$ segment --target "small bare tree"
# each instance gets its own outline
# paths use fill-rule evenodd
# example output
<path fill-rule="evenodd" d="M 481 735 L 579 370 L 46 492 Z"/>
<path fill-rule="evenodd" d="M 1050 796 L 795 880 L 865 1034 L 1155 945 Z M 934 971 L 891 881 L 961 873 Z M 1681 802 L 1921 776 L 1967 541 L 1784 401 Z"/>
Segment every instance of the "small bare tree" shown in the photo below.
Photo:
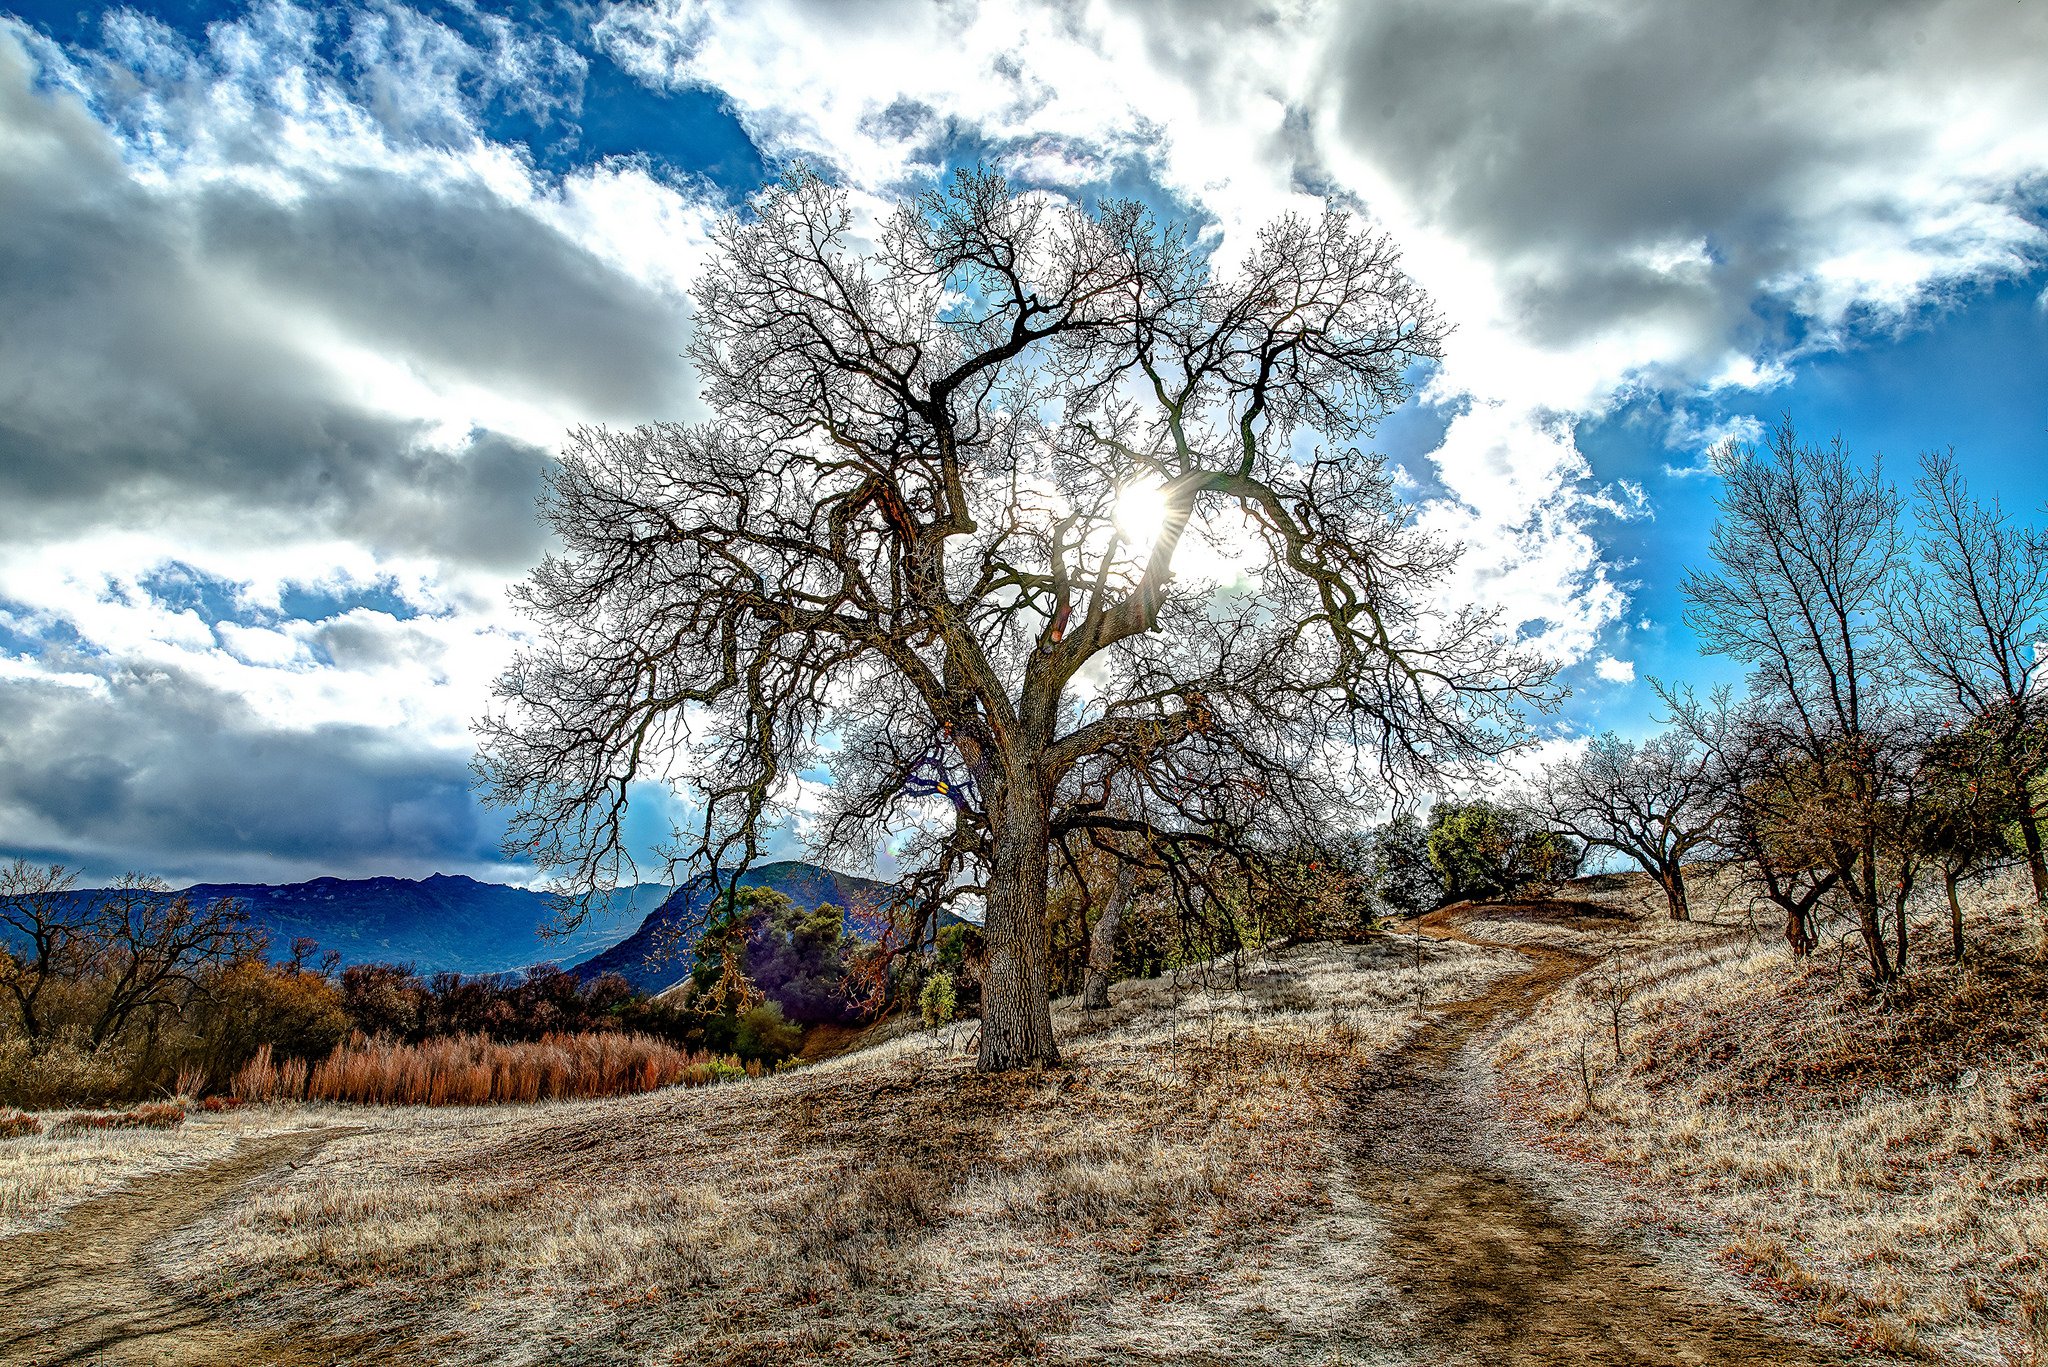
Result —
<path fill-rule="evenodd" d="M 48 1024 L 41 1009 L 45 991 L 54 983 L 78 979 L 92 959 L 92 952 L 72 898 L 76 875 L 59 865 L 41 866 L 18 858 L 0 870 L 0 923 L 10 944 L 0 945 L 0 977 L 13 1001 L 23 1034 L 31 1049 L 39 1049 L 46 1040 Z"/>
<path fill-rule="evenodd" d="M 1609 731 L 1589 741 L 1583 750 L 1544 768 L 1532 783 L 1527 801 L 1539 819 L 1578 838 L 1590 848 L 1608 848 L 1635 861 L 1658 881 L 1673 920 L 1690 919 L 1682 864 L 1708 841 L 1720 817 L 1711 760 L 1705 748 L 1682 729 L 1669 729 L 1637 745 Z"/>
<path fill-rule="evenodd" d="M 194 900 L 187 892 L 172 892 L 161 879 L 129 874 L 95 895 L 85 917 L 85 935 L 93 953 L 89 972 L 99 985 L 98 1006 L 89 1028 L 89 1043 L 95 1048 L 124 1031 L 134 1018 L 173 1011 L 209 970 L 262 953 L 267 939 L 260 928 L 251 925 L 241 904 L 233 899 Z"/>
<path fill-rule="evenodd" d="M 1353 447 L 1407 392 L 1411 367 L 1437 353 L 1444 328 L 1385 238 L 1337 214 L 1269 225 L 1228 278 L 1129 202 L 1087 211 L 1047 195 L 1014 193 L 994 174 L 967 174 L 887 216 L 863 252 L 846 197 L 797 171 L 718 229 L 716 261 L 698 286 L 693 355 L 712 417 L 704 424 L 576 433 L 552 482 L 545 512 L 563 547 L 520 591 L 542 635 L 501 680 L 504 711 L 481 722 L 480 776 L 512 813 L 512 847 L 581 891 L 607 884 L 628 860 L 621 825 L 634 781 L 676 779 L 692 790 L 699 818 L 670 857 L 726 884 L 759 853 L 762 828 L 788 808 L 798 776 L 829 765 L 832 778 L 817 849 L 865 860 L 880 839 L 908 836 L 900 895 L 922 917 L 964 897 L 982 902 L 988 947 L 979 1066 L 999 1069 L 1057 1060 L 1046 996 L 1048 850 L 1068 837 L 1148 844 L 1168 866 L 1205 881 L 1232 856 L 1245 864 L 1389 785 L 1419 785 L 1522 740 L 1521 706 L 1548 693 L 1550 669 L 1507 645 L 1492 615 L 1435 612 L 1428 594 L 1455 552 L 1417 533 L 1378 463 Z M 1227 588 L 1189 570 L 1196 547 L 1230 570 Z"/>
<path fill-rule="evenodd" d="M 130 874 L 105 889 L 76 891 L 74 874 L 57 865 L 37 866 L 18 859 L 0 871 L 0 925 L 15 944 L 0 952 L 0 977 L 14 1001 L 25 1039 L 35 1048 L 49 1041 L 54 1023 L 42 1008 L 45 991 L 56 985 L 80 989 L 87 1005 L 80 1023 L 92 1049 L 121 1035 L 133 1020 L 177 1011 L 210 971 L 263 951 L 266 938 L 231 898 L 200 902 L 154 878 Z"/>
<path fill-rule="evenodd" d="M 1909 782 L 1914 759 L 1901 699 L 1898 646 L 1884 619 L 1887 596 L 1903 558 L 1898 497 L 1876 461 L 1859 465 L 1839 439 L 1826 446 L 1802 445 L 1788 418 L 1762 446 L 1729 442 L 1712 461 L 1723 487 L 1710 550 L 1716 569 L 1687 574 L 1688 619 L 1707 652 L 1728 655 L 1750 666 L 1752 699 L 1726 753 L 1741 760 L 1731 775 L 1744 796 L 1753 848 L 1796 851 L 1792 865 L 1820 868 L 1853 910 L 1875 981 L 1890 983 L 1898 974 L 1883 924 L 1881 856 L 1900 788 Z"/>
<path fill-rule="evenodd" d="M 1918 561 L 1906 564 L 1887 602 L 1894 633 L 1913 671 L 1958 713 L 1951 721 L 1970 727 L 1981 747 L 1974 773 L 1982 800 L 2002 807 L 2019 833 L 2037 902 L 2048 904 L 2048 858 L 2043 854 L 2041 781 L 2048 754 L 2040 735 L 2048 725 L 2048 653 L 2039 649 L 2048 636 L 2048 539 L 2033 529 L 2015 525 L 1995 500 L 1988 504 L 1972 499 L 1951 452 L 1922 456 L 1920 477 L 1914 482 Z"/>

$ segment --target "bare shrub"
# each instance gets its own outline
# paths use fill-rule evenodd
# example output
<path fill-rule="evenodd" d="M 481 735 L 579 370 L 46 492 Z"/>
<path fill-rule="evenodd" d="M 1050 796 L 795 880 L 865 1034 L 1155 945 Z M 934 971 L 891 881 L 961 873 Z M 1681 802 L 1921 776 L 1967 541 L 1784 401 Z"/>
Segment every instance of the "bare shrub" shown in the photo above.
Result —
<path fill-rule="evenodd" d="M 299 1060 L 275 1067 L 265 1049 L 237 1076 L 235 1095 L 250 1100 L 293 1099 L 371 1104 L 464 1105 L 626 1095 L 672 1085 L 702 1085 L 748 1074 L 737 1060 L 683 1051 L 647 1035 L 613 1034 L 549 1035 L 535 1042 L 500 1043 L 479 1035 L 454 1036 L 414 1044 L 358 1039 L 343 1044 L 308 1072 Z"/>
<path fill-rule="evenodd" d="M 26 1038 L 0 1039 L 0 1103 L 32 1108 L 101 1103 L 128 1095 L 132 1062 L 121 1050 L 110 1048 L 91 1050 L 64 1041 L 38 1049 Z"/>
<path fill-rule="evenodd" d="M 185 1108 L 174 1102 L 144 1104 L 125 1111 L 95 1112 L 72 1112 L 52 1123 L 51 1129 L 54 1134 L 80 1134 L 98 1131 L 128 1129 L 171 1129 L 182 1125 L 186 1118 Z"/>

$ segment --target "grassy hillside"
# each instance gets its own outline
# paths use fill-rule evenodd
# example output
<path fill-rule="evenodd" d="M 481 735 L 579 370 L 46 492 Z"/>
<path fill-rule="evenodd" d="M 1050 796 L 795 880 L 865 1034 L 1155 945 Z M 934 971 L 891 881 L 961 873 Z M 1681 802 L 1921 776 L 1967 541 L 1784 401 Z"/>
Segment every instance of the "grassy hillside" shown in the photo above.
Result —
<path fill-rule="evenodd" d="M 1970 960 L 1949 963 L 1946 936 L 1925 935 L 1895 1001 L 1882 1003 L 1859 988 L 1854 947 L 1826 943 L 1807 965 L 1793 965 L 1765 920 L 1755 934 L 1733 886 L 1708 880 L 1701 888 L 1701 927 L 1676 927 L 1652 917 L 1601 936 L 1561 927 L 1473 923 L 1474 932 L 1527 943 L 1598 947 L 1612 956 L 1542 1004 L 1497 1042 L 1502 1092 L 1533 1137 L 1638 1189 L 1663 1223 L 1694 1231 L 1715 1255 L 1821 1320 L 1846 1325 L 1859 1340 L 1929 1360 L 2008 1364 L 2048 1361 L 2048 967 L 2035 958 L 2017 880 L 1977 888 L 1969 908 Z M 1618 910 L 1649 909 L 1649 890 L 1622 883 L 1599 896 Z"/>
<path fill-rule="evenodd" d="M 1703 882 L 1695 924 L 1669 923 L 1631 879 L 1584 880 L 1565 899 L 1458 906 L 1361 945 L 1306 944 L 1168 979 L 1119 983 L 1106 1014 L 1055 1004 L 1069 1067 L 993 1077 L 972 1072 L 973 1022 L 929 1034 L 897 1021 L 845 1056 L 755 1080 L 605 1100 L 433 1110 L 301 1105 L 194 1115 L 181 1130 L 84 1132 L 60 1125 L 0 1144 L 0 1231 L 38 1240 L 84 1221 L 69 1285 L 82 1306 L 105 1278 L 262 1345 L 290 1343 L 327 1361 L 696 1363 L 985 1362 L 1737 1362 L 1795 1367 L 1905 1360 L 2034 1365 L 2048 1359 L 2040 1311 L 2048 1174 L 2042 1155 L 2043 978 L 1999 889 L 1983 890 L 1971 915 L 1978 963 L 1957 972 L 1926 956 L 1890 1010 L 1859 996 L 1832 951 L 1799 970 L 1726 888 Z M 101 1228 L 151 1250 L 137 1271 L 91 1264 Z M 157 1218 L 177 1193 L 189 1215 Z"/>

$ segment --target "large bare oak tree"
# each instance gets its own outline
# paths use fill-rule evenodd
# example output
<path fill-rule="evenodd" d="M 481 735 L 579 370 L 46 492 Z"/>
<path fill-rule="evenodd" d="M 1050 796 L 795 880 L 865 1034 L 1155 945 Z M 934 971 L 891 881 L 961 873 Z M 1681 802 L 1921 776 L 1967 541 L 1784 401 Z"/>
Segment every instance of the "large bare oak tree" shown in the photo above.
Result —
<path fill-rule="evenodd" d="M 896 886 L 918 916 L 964 897 L 982 901 L 988 950 L 979 1064 L 995 1069 L 1056 1061 L 1044 956 L 1049 850 L 1077 836 L 1172 867 L 1177 851 L 1278 847 L 1339 811 L 1518 743 L 1522 704 L 1548 690 L 1549 668 L 1506 644 L 1489 613 L 1432 609 L 1431 593 L 1456 552 L 1416 532 L 1378 462 L 1354 447 L 1407 393 L 1411 368 L 1436 355 L 1445 329 L 1385 238 L 1339 214 L 1274 221 L 1227 276 L 1129 202 L 1085 209 L 972 172 L 864 228 L 843 194 L 799 170 L 719 229 L 715 262 L 696 289 L 695 359 L 709 421 L 574 434 L 545 509 L 562 546 L 519 591 L 541 635 L 500 681 L 501 710 L 481 723 L 480 774 L 513 813 L 514 846 L 580 889 L 620 876 L 629 784 L 649 779 L 684 783 L 700 818 L 670 856 L 722 883 L 757 856 L 768 823 L 786 817 L 799 779 L 830 767 L 829 795 L 811 830 L 822 853 L 860 858 L 891 838 L 908 873 Z"/>

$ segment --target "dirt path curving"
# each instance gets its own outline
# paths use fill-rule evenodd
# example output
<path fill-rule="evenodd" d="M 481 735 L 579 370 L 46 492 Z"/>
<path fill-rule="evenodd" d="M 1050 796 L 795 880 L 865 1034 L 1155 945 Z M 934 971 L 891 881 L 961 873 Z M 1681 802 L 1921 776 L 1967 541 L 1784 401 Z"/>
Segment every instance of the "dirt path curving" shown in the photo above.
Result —
<path fill-rule="evenodd" d="M 163 1290 L 149 1277 L 147 1248 L 197 1219 L 243 1184 L 286 1165 L 301 1163 L 331 1140 L 356 1131 L 351 1127 L 327 1127 L 242 1141 L 229 1157 L 208 1165 L 161 1174 L 71 1208 L 60 1227 L 0 1239 L 0 1363 L 53 1367 L 57 1364 L 140 1364 L 165 1365 L 285 1364 L 289 1367 L 323 1367 L 349 1357 L 362 1361 L 361 1344 L 238 1330 L 219 1321 L 208 1306 Z"/>
<path fill-rule="evenodd" d="M 1756 1315 L 1685 1284 L 1646 1254 L 1587 1228 L 1529 1184 L 1490 1162 L 1478 1139 L 1488 1130 L 1485 1102 L 1457 1076 L 1465 1046 L 1479 1029 L 1510 1011 L 1522 1011 L 1596 961 L 1586 956 L 1544 946 L 1514 945 L 1532 964 L 1477 998 L 1444 1006 L 1416 1038 L 1369 1077 L 1355 1103 L 1355 1161 L 1362 1189 L 1389 1225 L 1387 1276 L 1417 1312 L 1410 1348 L 1424 1361 L 1526 1367 L 1585 1363 L 1589 1367 L 1674 1367 L 1678 1364 L 1826 1367 L 1869 1362 L 1867 1357 L 1790 1338 Z M 1412 927 L 1424 935 L 1492 946 L 1458 930 L 1464 910 L 1453 907 L 1421 917 Z M 1485 908 L 1489 916 L 1515 910 L 1540 919 L 1571 920 L 1580 907 L 1556 903 Z"/>

